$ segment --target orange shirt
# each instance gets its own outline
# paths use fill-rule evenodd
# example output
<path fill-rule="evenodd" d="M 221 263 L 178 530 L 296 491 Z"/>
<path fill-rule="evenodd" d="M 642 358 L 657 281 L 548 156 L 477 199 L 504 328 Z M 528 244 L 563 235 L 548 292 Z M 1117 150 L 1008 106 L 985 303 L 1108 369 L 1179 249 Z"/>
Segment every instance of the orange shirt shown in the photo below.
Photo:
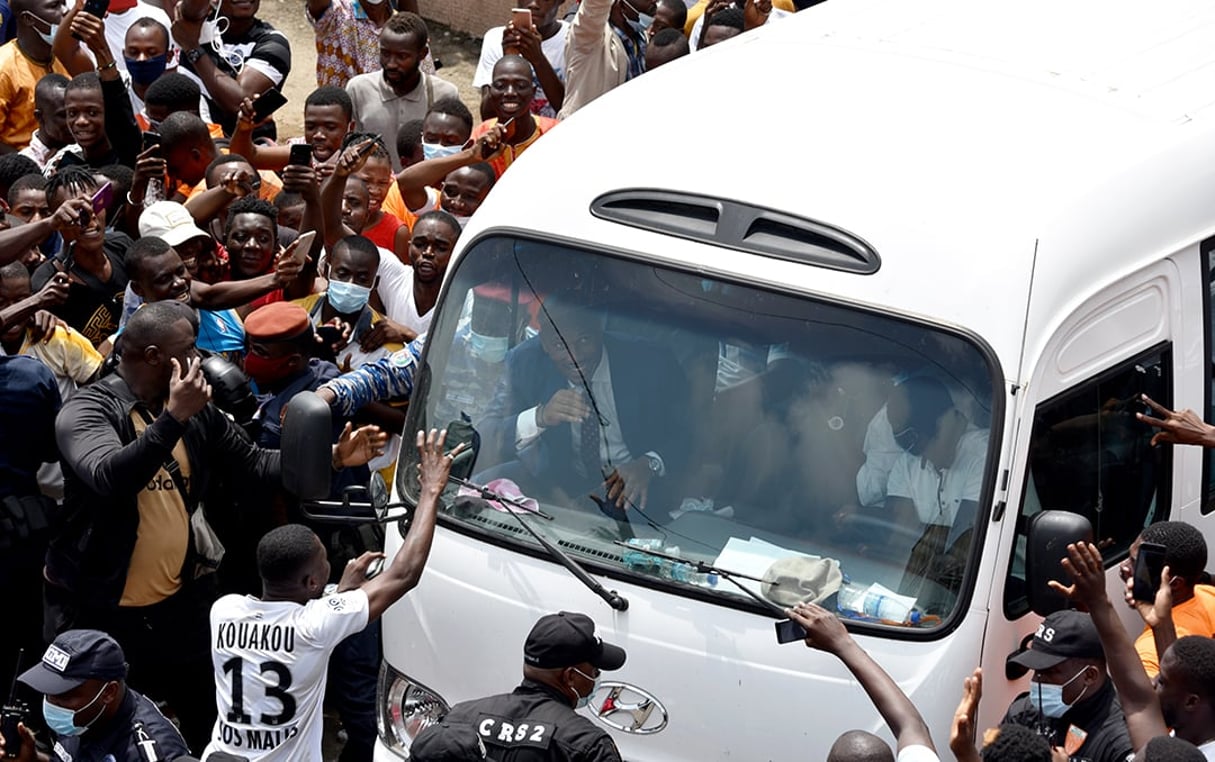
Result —
<path fill-rule="evenodd" d="M 546 117 L 533 115 L 536 125 L 536 129 L 531 137 L 522 143 L 515 145 L 504 145 L 501 153 L 489 161 L 495 172 L 496 177 L 500 178 L 503 173 L 525 149 L 531 146 L 539 137 L 559 124 L 558 120 Z M 473 140 L 486 133 L 491 127 L 497 123 L 496 119 L 492 118 L 481 123 L 473 132 L 471 136 Z"/>
<path fill-rule="evenodd" d="M 70 76 L 57 58 L 47 65 L 38 64 L 24 54 L 14 39 L 0 46 L 0 141 L 16 150 L 23 149 L 29 145 L 34 130 L 38 126 L 34 114 L 34 90 L 37 83 L 42 77 L 52 72 Z"/>
<path fill-rule="evenodd" d="M 411 230 L 417 218 L 407 207 L 400 192 L 398 184 L 394 181 L 390 185 L 389 189 L 381 206 L 381 210 L 395 217 Z M 392 249 L 391 245 L 384 248 Z"/>
<path fill-rule="evenodd" d="M 1194 588 L 1194 597 L 1183 603 L 1173 606 L 1172 613 L 1177 636 L 1198 635 L 1205 637 L 1215 637 L 1215 586 L 1197 584 Z M 1159 660 L 1152 631 L 1147 627 L 1135 641 L 1135 646 L 1146 671 L 1153 678 L 1159 673 Z"/>

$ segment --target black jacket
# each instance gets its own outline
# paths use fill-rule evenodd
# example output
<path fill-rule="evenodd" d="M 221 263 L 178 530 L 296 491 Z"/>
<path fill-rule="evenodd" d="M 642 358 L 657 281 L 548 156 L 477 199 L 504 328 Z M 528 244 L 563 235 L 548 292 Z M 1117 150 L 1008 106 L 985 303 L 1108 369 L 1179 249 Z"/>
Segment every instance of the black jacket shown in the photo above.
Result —
<path fill-rule="evenodd" d="M 1012 702 L 1002 723 L 1013 723 L 1037 730 L 1043 722 L 1053 735 L 1050 741 L 1053 746 L 1064 747 L 1068 728 L 1073 725 L 1088 734 L 1084 742 L 1070 758 L 1074 762 L 1123 762 L 1133 757 L 1133 749 L 1123 713 L 1111 680 L 1107 679 L 1101 689 L 1091 697 L 1079 702 L 1058 719 L 1042 718 L 1039 712 L 1029 703 L 1029 693 L 1021 694 Z"/>
<path fill-rule="evenodd" d="M 241 480 L 280 483 L 280 452 L 258 448 L 212 403 L 183 425 L 165 411 L 138 438 L 129 414 L 138 407 L 144 407 L 117 372 L 80 391 L 63 408 L 56 420 L 56 437 L 61 454 L 65 483 L 64 513 L 47 554 L 47 573 L 50 581 L 72 592 L 91 608 L 116 606 L 123 591 L 139 525 L 138 496 L 168 458 L 179 439 L 183 438 L 190 463 L 189 491 L 185 503 L 192 514 L 219 472 Z"/>
<path fill-rule="evenodd" d="M 70 760 L 74 762 L 102 762 L 107 759 L 134 762 L 165 762 L 190 753 L 187 746 L 175 727 L 156 707 L 149 699 L 128 687 L 117 714 L 102 727 L 91 728 L 80 736 L 57 738 L 51 753 L 52 760 Z"/>
<path fill-rule="evenodd" d="M 489 759 L 499 762 L 620 762 L 620 754 L 610 736 L 572 708 L 568 697 L 541 683 L 525 680 L 511 693 L 465 702 L 452 708 L 444 721 L 471 726 L 480 736 L 488 751 Z"/>

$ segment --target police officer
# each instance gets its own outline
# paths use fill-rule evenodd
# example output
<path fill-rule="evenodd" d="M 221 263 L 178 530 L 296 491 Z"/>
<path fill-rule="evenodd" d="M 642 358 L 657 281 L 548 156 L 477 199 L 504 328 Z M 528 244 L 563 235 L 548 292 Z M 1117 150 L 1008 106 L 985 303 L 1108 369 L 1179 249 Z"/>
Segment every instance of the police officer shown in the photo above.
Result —
<path fill-rule="evenodd" d="M 500 762 L 620 762 L 620 754 L 610 735 L 574 710 L 587 705 L 597 689 L 601 670 L 617 670 L 625 663 L 625 650 L 596 638 L 594 622 L 584 614 L 563 612 L 544 616 L 533 626 L 524 646 L 523 682 L 511 693 L 465 702 L 454 707 L 444 720 L 447 724 L 472 726 L 487 748 L 488 758 Z"/>
<path fill-rule="evenodd" d="M 1132 758 L 1133 751 L 1123 711 L 1107 672 L 1104 651 L 1096 628 L 1089 614 L 1070 609 L 1049 614 L 1038 628 L 1030 648 L 1013 656 L 1011 662 L 1034 672 L 1029 692 L 1018 697 L 1011 704 L 1001 724 L 1012 723 L 1035 729 L 1049 740 L 1053 746 L 1064 749 L 1072 761 L 1119 762 Z"/>
<path fill-rule="evenodd" d="M 52 758 L 66 762 L 100 762 L 107 759 L 155 762 L 174 759 L 189 753 L 182 736 L 149 699 L 126 686 L 127 665 L 124 654 L 117 642 L 105 633 L 95 630 L 68 630 L 59 635 L 47 649 L 39 663 L 21 675 L 20 681 L 43 695 L 43 716 L 53 735 Z M 33 732 L 21 724 L 22 747 L 16 758 L 21 762 L 36 760 Z"/>

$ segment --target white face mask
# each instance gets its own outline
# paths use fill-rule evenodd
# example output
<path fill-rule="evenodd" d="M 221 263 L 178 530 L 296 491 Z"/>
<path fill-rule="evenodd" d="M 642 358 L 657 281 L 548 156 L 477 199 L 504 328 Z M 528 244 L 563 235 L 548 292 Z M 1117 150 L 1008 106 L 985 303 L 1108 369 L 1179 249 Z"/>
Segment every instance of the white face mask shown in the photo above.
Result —
<path fill-rule="evenodd" d="M 460 152 L 464 147 L 457 145 L 451 146 L 434 143 L 422 142 L 422 146 L 424 155 L 424 159 L 428 160 L 450 156 Z"/>

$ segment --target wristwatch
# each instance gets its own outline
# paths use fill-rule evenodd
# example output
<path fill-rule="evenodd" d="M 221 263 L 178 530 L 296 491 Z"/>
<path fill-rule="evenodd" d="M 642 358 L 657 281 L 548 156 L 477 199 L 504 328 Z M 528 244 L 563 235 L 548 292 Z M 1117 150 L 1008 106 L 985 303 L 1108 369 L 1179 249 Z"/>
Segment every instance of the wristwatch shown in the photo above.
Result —
<path fill-rule="evenodd" d="M 201 47 L 197 47 L 184 52 L 182 56 L 186 63 L 193 67 L 201 58 L 205 57 L 205 50 Z"/>
<path fill-rule="evenodd" d="M 646 456 L 650 472 L 655 476 L 661 476 L 664 470 L 662 461 L 656 456 L 647 454 Z"/>

